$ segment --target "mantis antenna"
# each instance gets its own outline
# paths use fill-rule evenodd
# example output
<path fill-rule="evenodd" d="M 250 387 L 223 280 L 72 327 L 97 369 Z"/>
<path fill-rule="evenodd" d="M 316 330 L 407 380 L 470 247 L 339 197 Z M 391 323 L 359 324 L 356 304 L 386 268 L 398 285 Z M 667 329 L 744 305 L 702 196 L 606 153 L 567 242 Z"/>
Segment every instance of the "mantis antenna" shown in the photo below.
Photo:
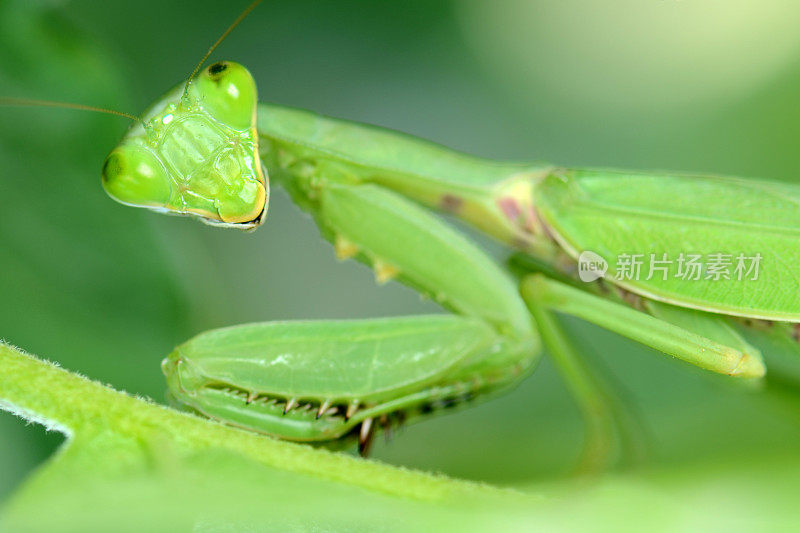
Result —
<path fill-rule="evenodd" d="M 195 77 L 203 65 L 214 51 L 228 36 L 261 2 L 263 0 L 255 0 L 247 6 L 215 42 L 211 46 L 194 69 L 188 79 L 187 87 Z"/>
<path fill-rule="evenodd" d="M 80 110 L 114 115 L 126 118 L 135 121 L 142 122 L 141 118 L 132 114 L 120 111 L 81 104 L 44 100 L 22 98 L 6 97 L 0 97 L 0 106 L 20 106 L 43 107 L 50 107 Z"/>
<path fill-rule="evenodd" d="M 115 115 L 139 122 L 143 123 L 141 118 L 132 114 L 116 110 L 81 104 L 55 101 L 23 98 L 7 97 L 0 96 L 0 106 L 15 106 L 48 107 L 71 109 Z M 233 22 L 213 44 L 204 55 L 192 72 L 189 78 L 187 85 L 193 80 L 202 66 L 213 52 L 242 21 L 260 4 L 262 0 L 255 0 L 247 6 Z"/>

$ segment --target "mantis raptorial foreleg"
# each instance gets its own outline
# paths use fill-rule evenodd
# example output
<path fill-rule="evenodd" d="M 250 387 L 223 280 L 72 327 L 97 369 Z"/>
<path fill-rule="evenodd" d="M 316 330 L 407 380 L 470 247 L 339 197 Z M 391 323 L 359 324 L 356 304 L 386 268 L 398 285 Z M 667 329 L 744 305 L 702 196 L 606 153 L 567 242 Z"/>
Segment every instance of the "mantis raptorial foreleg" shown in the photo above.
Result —
<path fill-rule="evenodd" d="M 422 316 L 364 320 L 272 322 L 242 325 L 205 332 L 178 347 L 163 363 L 171 391 L 184 403 L 209 416 L 251 430 L 280 435 L 285 438 L 301 441 L 333 440 L 352 432 L 359 433 L 362 452 L 367 449 L 375 424 L 390 425 L 409 415 L 424 413 L 439 406 L 452 406 L 499 387 L 513 379 L 507 372 L 491 374 L 468 369 L 474 363 L 505 349 L 494 329 L 482 320 L 454 315 L 427 315 Z"/>
<path fill-rule="evenodd" d="M 366 450 L 374 419 L 425 410 L 438 404 L 448 405 L 511 385 L 532 369 L 539 356 L 539 344 L 531 319 L 510 277 L 469 240 L 431 213 L 394 193 L 372 184 L 349 185 L 343 180 L 314 175 L 303 190 L 304 202 L 312 211 L 324 233 L 333 241 L 340 257 L 354 256 L 374 267 L 379 281 L 397 277 L 463 316 L 418 317 L 346 322 L 297 322 L 249 325 L 205 333 L 178 348 L 164 365 L 173 392 L 181 400 L 208 415 L 256 430 L 276 433 L 295 440 L 330 440 L 347 434 L 360 424 L 361 451 Z"/>

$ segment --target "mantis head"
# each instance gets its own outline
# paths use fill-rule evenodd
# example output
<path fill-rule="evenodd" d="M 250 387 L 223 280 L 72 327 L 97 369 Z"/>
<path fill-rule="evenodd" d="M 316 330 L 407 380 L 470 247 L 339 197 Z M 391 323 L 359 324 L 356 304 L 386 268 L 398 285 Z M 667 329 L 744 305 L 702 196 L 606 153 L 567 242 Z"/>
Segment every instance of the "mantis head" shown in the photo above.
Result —
<path fill-rule="evenodd" d="M 240 64 L 222 61 L 214 63 L 174 88 L 153 104 L 128 131 L 119 144 L 107 157 L 102 170 L 102 182 L 107 194 L 123 204 L 152 209 L 164 213 L 196 216 L 208 224 L 245 229 L 257 227 L 266 216 L 269 193 L 268 180 L 259 158 L 256 125 L 257 94 L 255 82 L 249 71 Z"/>

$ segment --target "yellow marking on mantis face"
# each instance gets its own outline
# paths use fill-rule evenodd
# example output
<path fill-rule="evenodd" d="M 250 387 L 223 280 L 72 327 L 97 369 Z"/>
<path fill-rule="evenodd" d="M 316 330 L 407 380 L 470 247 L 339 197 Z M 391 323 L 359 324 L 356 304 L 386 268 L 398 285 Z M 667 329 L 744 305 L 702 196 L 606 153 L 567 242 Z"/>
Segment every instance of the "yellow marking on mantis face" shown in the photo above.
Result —
<path fill-rule="evenodd" d="M 103 186 L 110 196 L 121 203 L 173 213 L 194 215 L 211 224 L 251 228 L 262 222 L 266 213 L 269 192 L 267 179 L 258 156 L 258 138 L 256 130 L 256 86 L 251 74 L 241 65 L 231 62 L 217 62 L 205 69 L 196 77 L 170 91 L 144 114 L 143 124 L 134 124 L 119 144 L 109 155 L 104 165 L 102 175 Z"/>

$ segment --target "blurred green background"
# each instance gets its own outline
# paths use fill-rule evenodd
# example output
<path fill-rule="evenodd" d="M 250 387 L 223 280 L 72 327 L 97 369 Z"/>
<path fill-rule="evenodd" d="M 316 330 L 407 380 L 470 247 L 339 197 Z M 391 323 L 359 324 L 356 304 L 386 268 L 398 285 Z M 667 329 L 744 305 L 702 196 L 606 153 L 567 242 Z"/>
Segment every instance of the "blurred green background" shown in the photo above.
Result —
<path fill-rule="evenodd" d="M 561 165 L 683 170 L 800 181 L 800 34 L 796 28 L 800 5 L 790 0 L 668 1 L 407 0 L 402 2 L 269 0 L 252 14 L 213 55 L 247 64 L 258 82 L 261 99 L 397 129 L 475 154 L 502 159 L 544 159 Z M 114 387 L 164 401 L 164 384 L 158 362 L 174 345 L 205 329 L 254 320 L 388 316 L 436 310 L 397 283 L 378 289 L 369 270 L 352 262 L 339 264 L 311 221 L 276 190 L 267 223 L 255 234 L 246 235 L 123 207 L 106 198 L 98 182 L 102 161 L 128 126 L 123 119 L 63 110 L 1 108 L 0 117 L 0 336 L 8 342 Z M 140 0 L 136 2 L 0 0 L 0 95 L 82 102 L 136 113 L 186 75 L 246 2 Z M 733 463 L 743 458 L 795 456 L 800 435 L 800 399 L 769 388 L 760 392 L 704 373 L 598 329 L 571 321 L 570 330 L 593 363 L 611 374 L 626 403 L 639 414 L 650 444 L 645 468 L 654 471 Z M 580 416 L 551 365 L 545 360 L 537 373 L 509 395 L 453 415 L 406 428 L 387 445 L 379 440 L 374 456 L 390 463 L 506 485 L 528 486 L 569 473 L 581 446 Z M 62 439 L 0 412 L 0 499 L 56 448 Z M 501 260 L 506 252 L 480 239 Z"/>

